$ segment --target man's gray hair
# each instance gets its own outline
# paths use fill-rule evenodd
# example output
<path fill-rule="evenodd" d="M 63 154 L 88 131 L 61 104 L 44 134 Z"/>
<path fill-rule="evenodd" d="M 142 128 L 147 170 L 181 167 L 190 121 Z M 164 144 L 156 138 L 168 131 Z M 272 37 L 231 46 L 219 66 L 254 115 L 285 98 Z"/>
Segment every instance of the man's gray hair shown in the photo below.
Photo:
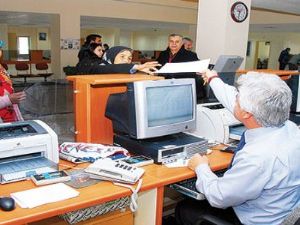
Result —
<path fill-rule="evenodd" d="M 253 72 L 249 72 L 246 74 L 241 76 L 237 81 L 237 86 L 239 93 L 239 103 L 242 109 L 253 114 L 254 117 L 259 124 L 264 127 L 279 127 L 283 125 L 287 121 L 289 117 L 290 108 L 292 100 L 292 94 L 290 89 L 286 83 L 280 79 L 277 75 Z"/>
<path fill-rule="evenodd" d="M 176 37 L 177 36 L 183 38 L 183 36 L 179 34 L 173 33 L 169 35 L 169 39 L 171 37 Z"/>

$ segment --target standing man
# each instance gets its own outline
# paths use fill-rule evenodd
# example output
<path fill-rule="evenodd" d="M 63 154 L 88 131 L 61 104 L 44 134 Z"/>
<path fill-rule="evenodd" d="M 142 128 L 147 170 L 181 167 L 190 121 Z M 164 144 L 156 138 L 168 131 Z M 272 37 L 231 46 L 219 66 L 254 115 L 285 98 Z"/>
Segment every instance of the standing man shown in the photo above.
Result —
<path fill-rule="evenodd" d="M 218 177 L 210 170 L 208 157 L 197 154 L 189 160 L 189 167 L 196 172 L 197 176 L 196 188 L 205 195 L 207 201 L 187 201 L 179 203 L 176 209 L 176 218 L 180 224 L 189 225 L 200 219 L 204 214 L 208 214 L 225 219 L 234 224 L 261 225 L 279 225 L 290 212 L 300 204 L 300 131 L 296 124 L 288 120 L 292 97 L 291 91 L 285 82 L 275 75 L 252 72 L 241 76 L 237 82 L 237 89 L 224 83 L 218 76 L 216 72 L 208 71 L 202 75 L 204 80 L 209 83 L 219 101 L 240 121 L 244 124 L 247 129 L 242 136 L 239 144 L 233 156 L 231 166 L 222 177 Z"/>
<path fill-rule="evenodd" d="M 161 52 L 157 60 L 159 64 L 164 65 L 167 63 L 171 63 L 186 62 L 195 61 L 199 60 L 196 53 L 189 51 L 184 48 L 183 42 L 183 38 L 181 35 L 177 34 L 170 34 L 168 38 L 168 46 L 166 50 Z M 161 74 L 162 77 L 163 75 L 166 79 L 175 78 L 194 78 L 196 82 L 197 96 L 197 98 L 203 98 L 205 95 L 205 91 L 202 78 L 194 73 L 175 73 L 173 74 Z"/>
<path fill-rule="evenodd" d="M 183 43 L 186 50 L 191 51 L 192 51 L 193 47 L 193 40 L 188 37 L 184 37 L 183 39 Z"/>
<path fill-rule="evenodd" d="M 93 43 L 100 44 L 102 43 L 102 36 L 97 34 L 91 34 L 87 36 L 85 41 L 80 50 L 78 54 L 79 62 L 83 59 L 86 53 L 87 51 L 88 53 L 89 48 L 89 44 Z"/>
<path fill-rule="evenodd" d="M 278 59 L 279 65 L 279 70 L 284 70 L 286 66 L 287 65 L 289 60 L 289 56 L 290 48 L 287 48 L 283 50 L 283 52 L 282 50 Z"/>

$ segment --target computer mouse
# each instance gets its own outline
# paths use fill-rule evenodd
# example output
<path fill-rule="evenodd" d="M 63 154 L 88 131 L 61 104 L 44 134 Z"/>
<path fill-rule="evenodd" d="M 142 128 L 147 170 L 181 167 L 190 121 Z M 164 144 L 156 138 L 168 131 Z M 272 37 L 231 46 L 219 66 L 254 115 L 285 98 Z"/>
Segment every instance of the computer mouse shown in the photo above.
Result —
<path fill-rule="evenodd" d="M 14 209 L 15 209 L 15 202 L 13 198 L 9 197 L 4 197 L 0 198 L 0 208 L 4 211 L 10 211 Z"/>

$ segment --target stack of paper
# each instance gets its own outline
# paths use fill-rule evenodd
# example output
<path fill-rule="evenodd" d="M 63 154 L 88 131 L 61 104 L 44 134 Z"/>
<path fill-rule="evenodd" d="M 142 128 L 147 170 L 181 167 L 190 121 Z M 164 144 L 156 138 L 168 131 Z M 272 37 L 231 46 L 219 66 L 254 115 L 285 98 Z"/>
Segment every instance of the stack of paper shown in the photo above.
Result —
<path fill-rule="evenodd" d="M 159 70 L 155 72 L 157 73 L 174 73 L 193 72 L 203 72 L 207 69 L 209 65 L 210 59 L 204 59 L 206 60 L 188 62 L 174 63 L 167 63 Z"/>
<path fill-rule="evenodd" d="M 49 185 L 24 191 L 13 193 L 11 194 L 12 198 L 16 201 L 18 205 L 23 208 L 32 208 L 48 203 L 55 202 L 75 197 L 79 195 L 79 192 L 68 186 L 62 183 L 56 183 L 58 184 Z"/>

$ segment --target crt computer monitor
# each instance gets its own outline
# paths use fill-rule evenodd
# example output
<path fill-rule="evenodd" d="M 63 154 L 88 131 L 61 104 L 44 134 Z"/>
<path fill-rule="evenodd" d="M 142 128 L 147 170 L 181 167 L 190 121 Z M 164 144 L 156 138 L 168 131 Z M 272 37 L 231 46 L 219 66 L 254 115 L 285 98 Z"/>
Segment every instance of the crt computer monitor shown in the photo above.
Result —
<path fill-rule="evenodd" d="M 128 135 L 132 138 L 137 139 L 142 139 L 158 137 L 177 133 L 195 129 L 196 125 L 196 100 L 195 79 L 166 79 L 168 80 L 146 81 L 139 81 L 127 84 L 127 92 L 110 95 L 107 103 L 105 116 L 112 120 L 114 133 Z"/>
<path fill-rule="evenodd" d="M 234 85 L 236 73 L 243 61 L 243 57 L 232 55 L 222 55 L 217 59 L 216 63 L 212 69 L 219 73 L 218 74 L 220 78 L 225 83 L 230 85 Z M 212 102 L 216 102 L 218 101 L 213 93 L 213 92 L 209 86 L 207 88 L 207 92 L 206 97 L 207 95 L 207 101 Z"/>

